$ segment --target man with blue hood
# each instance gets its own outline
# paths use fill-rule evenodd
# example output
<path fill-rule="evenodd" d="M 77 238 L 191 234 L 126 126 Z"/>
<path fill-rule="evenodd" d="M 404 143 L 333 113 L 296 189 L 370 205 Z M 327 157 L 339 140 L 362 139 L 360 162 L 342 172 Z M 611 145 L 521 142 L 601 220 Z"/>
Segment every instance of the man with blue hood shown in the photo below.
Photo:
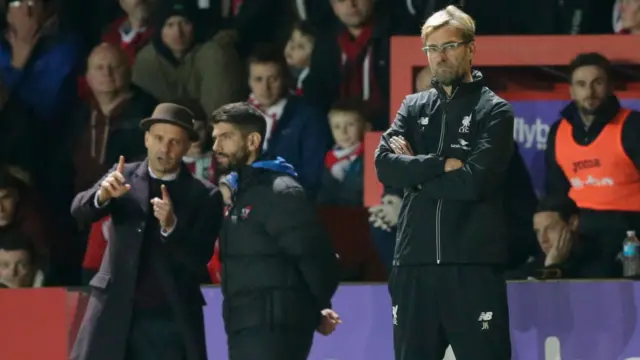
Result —
<path fill-rule="evenodd" d="M 247 102 L 224 105 L 212 115 L 214 146 L 219 173 L 229 173 L 222 181 L 231 189 L 231 204 L 227 209 L 220 234 L 219 246 L 222 268 L 221 285 L 224 298 L 223 315 L 228 342 L 230 360 L 307 360 L 315 331 L 328 336 L 342 320 L 331 308 L 331 299 L 337 288 L 339 280 L 337 261 L 328 237 L 317 218 L 314 205 L 309 201 L 293 167 L 283 159 L 267 160 L 261 159 L 262 144 L 266 130 L 264 115 Z"/>

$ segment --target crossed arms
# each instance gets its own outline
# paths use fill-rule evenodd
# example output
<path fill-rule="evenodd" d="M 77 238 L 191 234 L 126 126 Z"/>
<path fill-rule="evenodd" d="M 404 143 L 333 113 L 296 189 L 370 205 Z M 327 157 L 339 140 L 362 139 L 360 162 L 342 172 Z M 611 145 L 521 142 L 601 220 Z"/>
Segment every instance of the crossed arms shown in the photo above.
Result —
<path fill-rule="evenodd" d="M 407 188 L 418 189 L 431 198 L 470 201 L 479 200 L 491 194 L 502 178 L 503 174 L 506 170 L 513 151 L 513 111 L 507 103 L 497 103 L 481 121 L 477 142 L 465 163 L 453 158 L 446 159 L 437 154 L 415 155 L 407 141 L 407 121 L 412 120 L 408 115 L 407 104 L 403 102 L 390 129 L 383 134 L 375 155 L 375 165 L 378 177 L 383 185 L 395 188 Z"/>

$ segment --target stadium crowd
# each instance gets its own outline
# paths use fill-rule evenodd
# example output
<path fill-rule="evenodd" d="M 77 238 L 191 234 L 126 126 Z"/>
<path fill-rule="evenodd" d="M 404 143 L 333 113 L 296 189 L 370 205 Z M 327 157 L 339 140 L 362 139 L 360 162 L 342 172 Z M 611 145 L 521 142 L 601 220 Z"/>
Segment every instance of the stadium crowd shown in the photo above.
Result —
<path fill-rule="evenodd" d="M 384 281 L 392 263 L 395 234 L 403 189 L 386 188 L 378 206 L 364 209 L 364 136 L 367 131 L 384 131 L 389 127 L 390 37 L 394 35 L 416 35 L 426 16 L 450 3 L 457 3 L 477 21 L 479 34 L 640 34 L 640 0 L 597 1 L 503 0 L 118 0 L 1 0 L 3 37 L 0 41 L 0 283 L 7 287 L 73 286 L 86 284 L 98 269 L 111 231 L 110 218 L 105 218 L 87 228 L 70 216 L 70 204 L 75 194 L 92 186 L 122 156 L 134 162 L 147 156 L 139 121 L 151 114 L 158 102 L 174 102 L 191 109 L 200 137 L 183 160 L 195 175 L 218 183 L 209 118 L 214 109 L 231 102 L 248 101 L 265 114 L 267 133 L 264 149 L 266 156 L 286 158 L 295 168 L 330 235 L 342 263 L 344 281 Z M 568 67 L 573 103 L 567 106 L 549 133 L 546 151 L 546 194 L 538 198 L 521 155 L 516 151 L 508 170 L 508 195 L 504 200 L 511 242 L 509 266 L 511 278 L 604 278 L 621 276 L 619 254 L 626 231 L 640 229 L 640 115 L 624 113 L 610 88 L 611 63 L 598 53 L 580 54 Z M 431 87 L 429 69 L 417 70 L 415 89 L 423 92 Z M 611 177 L 617 186 L 608 191 L 576 192 L 576 188 L 602 187 Z M 213 259 L 210 266 L 212 281 L 216 283 L 219 264 Z M 585 106 L 595 109 L 587 118 L 577 115 Z M 581 170 L 597 171 L 584 179 Z M 591 153 L 579 153 L 591 143 Z"/>

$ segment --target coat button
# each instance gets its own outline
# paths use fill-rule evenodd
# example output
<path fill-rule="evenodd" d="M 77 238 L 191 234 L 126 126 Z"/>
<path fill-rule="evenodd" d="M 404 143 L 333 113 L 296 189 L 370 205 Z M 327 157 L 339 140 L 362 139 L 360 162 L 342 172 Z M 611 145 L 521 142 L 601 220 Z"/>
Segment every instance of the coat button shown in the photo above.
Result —
<path fill-rule="evenodd" d="M 140 233 L 142 233 L 142 228 L 138 228 L 137 231 Z"/>

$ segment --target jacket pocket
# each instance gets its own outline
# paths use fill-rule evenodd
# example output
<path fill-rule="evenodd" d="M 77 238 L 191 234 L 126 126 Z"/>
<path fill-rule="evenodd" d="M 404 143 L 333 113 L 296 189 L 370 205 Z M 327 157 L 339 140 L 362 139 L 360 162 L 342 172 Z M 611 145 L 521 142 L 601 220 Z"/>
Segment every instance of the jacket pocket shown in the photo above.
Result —
<path fill-rule="evenodd" d="M 266 325 L 267 321 L 266 317 L 267 309 L 265 298 L 263 294 L 247 294 L 229 299 L 223 300 L 223 316 L 225 323 L 225 328 L 228 333 L 236 332 L 252 328 L 258 328 Z"/>
<path fill-rule="evenodd" d="M 107 290 L 109 283 L 110 285 L 111 276 L 108 274 L 103 272 L 99 272 L 90 280 L 89 284 L 91 287 L 103 290 Z"/>
<path fill-rule="evenodd" d="M 269 320 L 272 328 L 291 330 L 297 331 L 298 330 L 315 329 L 320 323 L 322 309 L 318 308 L 313 298 L 302 290 L 277 290 L 270 293 L 269 297 L 271 298 Z"/>

